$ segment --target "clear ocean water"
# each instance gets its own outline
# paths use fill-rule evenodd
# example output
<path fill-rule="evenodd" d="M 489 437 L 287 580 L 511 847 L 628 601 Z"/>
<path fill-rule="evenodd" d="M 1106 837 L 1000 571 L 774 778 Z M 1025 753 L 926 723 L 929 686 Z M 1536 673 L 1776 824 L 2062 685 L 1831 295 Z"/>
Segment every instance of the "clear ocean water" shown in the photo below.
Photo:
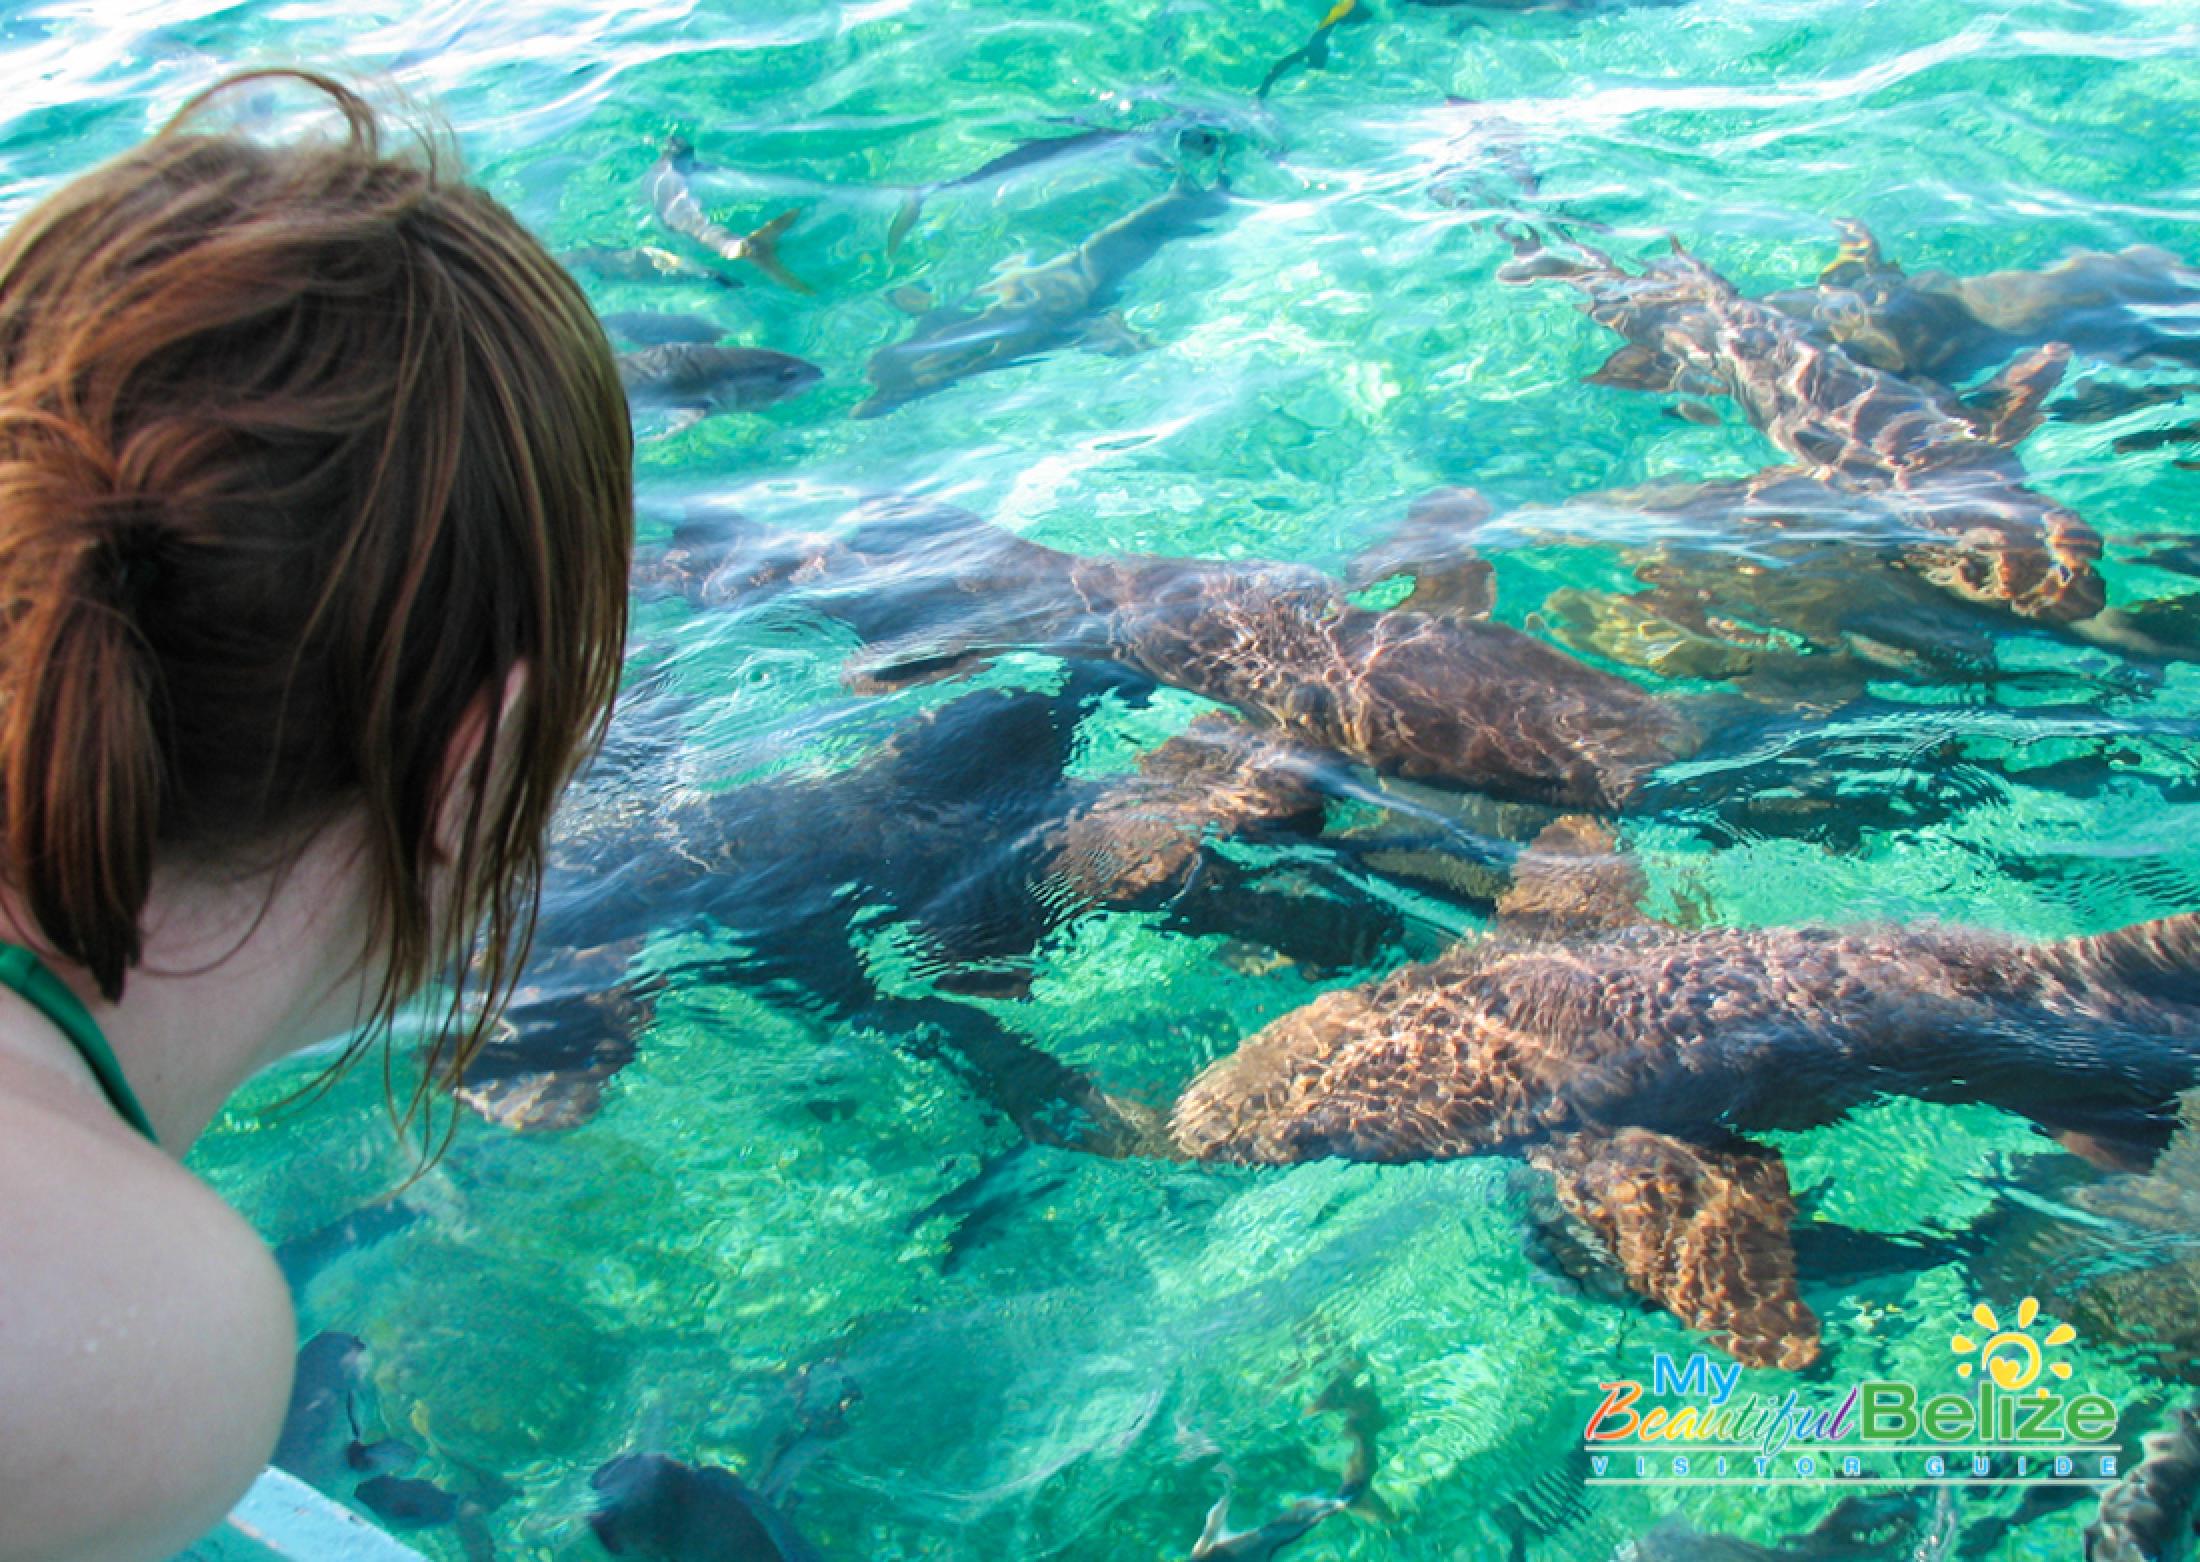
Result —
<path fill-rule="evenodd" d="M 752 0 L 527 6 L 266 0 L 21 4 L 0 10 L 0 217 L 147 132 L 190 90 L 236 64 L 300 62 L 390 74 L 441 110 L 478 178 L 558 250 L 649 244 L 708 260 L 656 223 L 641 182 L 672 133 L 718 168 L 697 192 L 736 231 L 795 208 L 781 254 L 810 297 L 718 261 L 746 285 L 588 277 L 602 311 L 686 313 L 822 368 L 819 385 L 770 409 L 641 427 L 642 551 L 659 553 L 692 503 L 822 532 L 880 493 L 950 502 L 1055 547 L 1345 566 L 1433 486 L 1469 485 L 1492 499 L 1499 619 L 1546 633 L 1551 592 L 1627 586 L 1627 520 L 1600 509 L 1559 538 L 1531 512 L 1628 484 L 1746 476 L 1781 459 L 1726 401 L 1707 423 L 1585 378 L 1617 343 L 1552 288 L 1503 286 L 1484 203 L 1606 228 L 1598 243 L 1640 259 L 1673 237 L 1753 293 L 1816 278 L 1852 217 L 1907 266 L 1970 274 L 2146 243 L 2200 263 L 2200 6 L 2185 0 L 1712 0 L 1523 11 L 1372 0 L 1331 33 L 1328 64 L 1254 89 L 1322 21 L 1323 0 Z M 436 1556 L 590 1558 L 598 1466 L 636 1449 L 741 1473 L 823 1557 L 1184 1557 L 1219 1496 L 1240 1528 L 1339 1489 L 1356 1427 L 1377 1427 L 1369 1495 L 1292 1544 L 1290 1558 L 1605 1558 L 1688 1529 L 1772 1546 L 1821 1522 L 1841 1489 L 1595 1486 L 1579 1448 L 1598 1385 L 1699 1343 L 1678 1323 L 1560 1272 L 1534 1236 L 1536 1195 L 1512 1160 L 1242 1172 L 1034 1148 L 885 1020 L 820 1016 L 724 973 L 732 935 L 684 923 L 645 939 L 629 968 L 670 982 L 596 1116 L 564 1132 L 522 1134 L 468 1117 L 433 1170 L 378 1207 L 413 1171 L 370 1067 L 295 1105 L 326 1059 L 301 1058 L 247 1088 L 192 1160 L 292 1261 L 303 1327 L 365 1340 L 358 1432 L 417 1450 L 404 1476 L 472 1495 L 464 1524 L 424 1514 L 407 1537 Z M 1772 721 L 1759 741 L 1834 781 L 1840 805 L 1781 830 L 1646 813 L 1622 824 L 1663 905 L 1721 924 L 1929 917 L 2051 937 L 2200 908 L 2199 670 L 2002 627 L 1990 630 L 2003 678 L 1884 683 L 1870 700 Z M 1779 1143 L 1811 1224 L 1852 1238 L 1803 1274 L 1828 1349 L 1807 1374 L 1751 1371 L 1752 1389 L 1818 1396 L 1867 1374 L 1949 1383 L 1950 1338 L 1979 1299 L 2079 1318 L 2085 1382 L 2127 1406 L 2126 1446 L 2191 1375 L 2190 1352 L 2107 1326 L 2100 1276 L 2134 1268 L 2192 1292 L 2193 1229 L 2096 1230 L 2093 1268 L 2048 1263 L 2074 1217 L 2067 1155 L 2014 1116 L 1897 1099 Z M 844 768 L 965 684 L 865 697 L 843 685 L 848 631 L 783 599 L 754 610 L 640 598 L 629 678 L 651 733 L 591 777 L 588 798 L 633 804 Z M 1143 352 L 1054 351 L 861 420 L 868 356 L 908 332 L 909 288 L 951 303 L 1014 262 L 1050 259 L 1169 185 L 1157 137 L 931 196 L 897 249 L 886 238 L 908 189 L 950 180 L 1035 137 L 1186 122 L 1221 133 L 1233 201 L 1207 231 L 1174 239 L 1125 282 L 1118 305 Z M 1121 1095 L 1155 1105 L 1273 1016 L 1410 957 L 1310 968 L 1122 910 L 1078 916 L 1037 948 L 1027 996 L 963 999 Z M 2200 475 L 2125 436 L 2190 420 L 2189 403 L 2097 424 L 2052 421 L 2021 448 L 2028 477 L 2103 534 L 2111 594 L 2126 603 L 2195 589 L 2163 556 L 2200 532 Z M 2093 1495 L 2000 1531 L 2019 1490 L 1920 1487 L 1901 1537 L 1823 1555 L 1916 1556 L 2077 1557 Z M 1168 695 L 1099 707 L 1079 736 L 1082 773 L 1120 772 L 1203 707 Z M 888 918 L 849 934 L 884 989 L 929 993 L 929 969 Z M 1481 914 L 1410 885 L 1394 893 L 1428 951 Z M 1020 654 L 978 676 L 986 687 L 1050 687 L 1052 661 Z M 2080 361 L 2073 374 L 2136 388 L 2200 375 Z M 323 1477 L 349 1499 L 364 1473 L 335 1459 Z M 1627 670 L 1674 699 L 1709 686 Z M 1462 164 L 1468 199 L 1430 194 Z"/>

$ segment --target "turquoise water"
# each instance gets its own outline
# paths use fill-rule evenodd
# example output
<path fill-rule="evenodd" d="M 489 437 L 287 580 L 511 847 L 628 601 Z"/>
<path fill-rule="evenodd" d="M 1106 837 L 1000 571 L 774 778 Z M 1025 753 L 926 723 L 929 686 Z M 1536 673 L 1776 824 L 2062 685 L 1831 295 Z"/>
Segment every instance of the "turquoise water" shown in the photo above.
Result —
<path fill-rule="evenodd" d="M 1632 521 L 1604 506 L 1557 537 L 1532 511 L 1626 484 L 1745 476 L 1780 459 L 1726 402 L 1709 425 L 1669 415 L 1672 399 L 1582 383 L 1617 343 L 1554 290 L 1500 285 L 1507 250 L 1472 208 L 1430 198 L 1445 168 L 1533 214 L 1606 224 L 1615 253 L 1648 257 L 1672 234 L 1750 292 L 1816 277 L 1852 216 L 1912 269 L 2044 268 L 2071 251 L 2151 244 L 2200 261 L 2200 7 L 2173 3 L 1693 3 L 1527 14 L 1385 3 L 1335 32 L 1329 67 L 1252 89 L 1320 20 L 1320 3 L 927 3 L 406 7 L 248 2 L 12 9 L 0 25 L 0 215 L 143 133 L 224 66 L 295 60 L 393 72 L 455 127 L 476 176 L 558 249 L 666 243 L 639 186 L 670 132 L 721 168 L 699 193 L 736 230 L 795 207 L 782 255 L 817 290 L 590 279 L 602 310 L 693 313 L 825 371 L 815 389 L 764 411 L 642 425 L 643 551 L 697 501 L 817 531 L 881 492 L 948 501 L 1057 548 L 1344 565 L 1437 484 L 1488 494 L 1500 620 L 1531 626 L 1554 589 L 1626 586 Z M 719 973 L 731 935 L 685 926 L 649 938 L 630 967 L 673 979 L 598 1115 L 565 1133 L 521 1135 L 475 1120 L 380 1224 L 295 1248 L 302 1325 L 367 1341 L 361 1430 L 420 1450 L 407 1475 L 477 1494 L 478 1516 L 413 1537 L 434 1553 L 590 1558 L 591 1472 L 636 1447 L 775 1481 L 786 1517 L 827 1557 L 1181 1557 L 1226 1489 L 1240 1527 L 1337 1488 L 1351 1450 L 1345 1414 L 1308 1410 L 1342 1376 L 1381 1406 L 1370 1497 L 1295 1543 L 1292 1558 L 1602 1558 L 1664 1522 L 1768 1542 L 1818 1523 L 1839 1492 L 1589 1487 L 1575 1452 L 1599 1383 L 1694 1344 L 1680 1324 L 1557 1276 L 1528 1235 L 1534 1194 L 1512 1161 L 1247 1173 L 1034 1149 L 876 1014 L 824 1019 Z M 1652 907 L 1731 924 L 1930 917 L 2052 937 L 2200 907 L 2200 808 L 2190 787 L 2200 673 L 2002 627 L 1990 629 L 2006 680 L 1879 684 L 1870 703 L 1770 721 L 1761 742 L 1836 777 L 1844 804 L 1781 831 L 1657 811 L 1622 825 L 1652 877 Z M 1928 1240 L 1904 1260 L 1804 1273 L 1828 1346 L 1810 1375 L 1751 1372 L 1754 1388 L 1815 1394 L 1871 1374 L 1948 1383 L 1949 1337 L 1981 1296 L 2005 1307 L 2035 1283 L 2056 1317 L 2087 1306 L 2027 1267 L 2042 1249 L 2015 1216 L 2068 1159 L 2015 1117 L 1897 1100 L 1780 1142 L 1811 1223 Z M 1145 352 L 1056 351 L 858 421 L 869 354 L 909 332 L 907 287 L 952 303 L 1013 260 L 1047 260 L 1168 186 L 1169 171 L 1123 149 L 932 197 L 896 254 L 885 238 L 907 188 L 956 177 L 1030 137 L 1181 117 L 1221 130 L 1234 202 L 1207 232 L 1174 239 L 1124 285 L 1119 307 Z M 850 633 L 791 600 L 715 609 L 656 593 L 639 602 L 630 683 L 656 737 L 591 781 L 595 804 L 831 772 L 962 684 L 859 699 L 841 684 Z M 1011 1031 L 1153 1105 L 1273 1016 L 1408 957 L 1401 945 L 1354 969 L 1305 969 L 1122 911 L 1079 917 L 1038 946 L 1026 998 L 971 999 Z M 391 1191 L 413 1168 L 387 1129 L 375 1070 L 278 1111 L 318 1065 L 303 1058 L 251 1086 L 193 1157 L 274 1243 L 298 1243 Z M 2117 602 L 2191 589 L 2146 556 L 2193 535 L 2200 476 L 2116 438 L 2191 417 L 2161 408 L 2109 424 L 2050 423 L 2022 447 L 2028 477 L 2103 533 Z M 1203 707 L 1168 695 L 1100 706 L 1080 733 L 1079 772 L 1119 772 Z M 2092 1312 L 2077 1349 L 2086 1381 L 2151 1421 L 2173 1378 Z M 874 918 L 854 934 L 887 993 L 930 991 L 904 930 Z M 2074 1557 L 2090 1501 L 2010 1530 L 1993 1557 Z M 1393 892 L 1424 952 L 1481 915 L 1409 885 Z M 1477 151 L 1449 97 L 1473 99 L 1503 128 L 1507 159 Z M 979 676 L 986 687 L 1052 687 L 1054 663 L 1023 654 Z M 1952 1497 L 1961 1523 L 2015 1509 L 2007 1487 Z M 2129 386 L 2196 375 L 2079 364 Z M 1635 674 L 1675 699 L 1707 686 Z"/>

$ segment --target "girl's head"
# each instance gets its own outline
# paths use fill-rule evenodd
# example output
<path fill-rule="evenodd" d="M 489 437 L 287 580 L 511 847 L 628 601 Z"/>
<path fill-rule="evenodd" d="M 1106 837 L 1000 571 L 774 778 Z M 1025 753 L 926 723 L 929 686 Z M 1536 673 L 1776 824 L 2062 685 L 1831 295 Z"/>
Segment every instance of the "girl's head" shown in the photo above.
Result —
<path fill-rule="evenodd" d="M 388 150 L 366 102 L 318 75 L 249 72 L 195 99 L 153 139 L 59 189 L 0 238 L 0 877 L 46 944 L 118 999 L 141 955 L 154 867 L 229 876 L 283 865 L 320 829 L 349 820 L 364 838 L 379 1021 L 445 963 L 469 956 L 492 1000 L 507 992 L 531 925 L 545 832 L 560 788 L 601 732 L 621 663 L 631 525 L 631 439 L 609 346 L 579 290 L 505 209 L 442 167 L 430 141 Z M 269 75 L 288 75 L 328 97 L 347 131 L 341 137 L 270 146 L 203 126 L 209 98 Z M 431 1071 L 453 1076 L 495 1015 L 491 1001 Z"/>

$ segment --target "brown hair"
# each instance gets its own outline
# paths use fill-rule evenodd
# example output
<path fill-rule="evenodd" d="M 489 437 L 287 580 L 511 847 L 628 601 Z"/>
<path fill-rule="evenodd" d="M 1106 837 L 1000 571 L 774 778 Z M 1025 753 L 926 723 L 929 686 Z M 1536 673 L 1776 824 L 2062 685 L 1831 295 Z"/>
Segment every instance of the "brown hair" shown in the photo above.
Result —
<path fill-rule="evenodd" d="M 532 933 L 546 829 L 562 784 L 601 735 L 622 660 L 632 523 L 631 434 L 611 351 L 580 290 L 502 206 L 452 176 L 432 137 L 387 156 L 374 110 L 354 91 L 311 72 L 253 71 L 198 94 L 150 141 L 62 187 L 0 237 L 0 871 L 57 953 L 84 966 L 111 1001 L 142 954 L 141 920 L 157 855 L 228 865 L 263 851 L 286 863 L 312 831 L 354 807 L 364 815 L 377 951 L 388 965 L 356 1052 L 448 960 L 452 1003 L 406 1117 L 438 1076 L 454 1081 L 501 1011 Z M 315 88 L 341 113 L 346 135 L 274 146 L 199 127 L 211 98 L 271 76 Z M 462 823 L 436 820 L 450 739 L 484 702 L 489 723 Z M 503 712 L 506 676 L 524 662 L 524 694 Z M 487 1000 L 462 1021 L 468 965 Z"/>

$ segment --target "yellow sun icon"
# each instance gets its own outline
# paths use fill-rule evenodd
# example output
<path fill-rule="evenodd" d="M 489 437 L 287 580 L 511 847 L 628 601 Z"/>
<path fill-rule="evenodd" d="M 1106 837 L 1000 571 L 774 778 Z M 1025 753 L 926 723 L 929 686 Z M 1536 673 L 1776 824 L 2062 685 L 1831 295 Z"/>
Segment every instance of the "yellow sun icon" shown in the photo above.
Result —
<path fill-rule="evenodd" d="M 1969 1336 L 1959 1332 L 1951 1337 L 1951 1350 L 1962 1356 L 1976 1351 L 1993 1382 L 2005 1391 L 2018 1391 L 2030 1385 L 2044 1369 L 2060 1380 L 2069 1380 L 2073 1369 L 2066 1361 L 2044 1362 L 2043 1347 L 2058 1347 L 2074 1341 L 2077 1331 L 2067 1323 L 2056 1324 L 2042 1342 L 2036 1342 L 2027 1332 L 2040 1313 L 2037 1299 L 2027 1296 L 2019 1302 L 2014 1330 L 2004 1330 L 1992 1307 L 1982 1303 L 1974 1308 L 1973 1319 L 1989 1335 L 1983 1346 Z M 1958 1364 L 1958 1375 L 1967 1378 L 1973 1374 L 1975 1362 L 1965 1361 Z"/>

